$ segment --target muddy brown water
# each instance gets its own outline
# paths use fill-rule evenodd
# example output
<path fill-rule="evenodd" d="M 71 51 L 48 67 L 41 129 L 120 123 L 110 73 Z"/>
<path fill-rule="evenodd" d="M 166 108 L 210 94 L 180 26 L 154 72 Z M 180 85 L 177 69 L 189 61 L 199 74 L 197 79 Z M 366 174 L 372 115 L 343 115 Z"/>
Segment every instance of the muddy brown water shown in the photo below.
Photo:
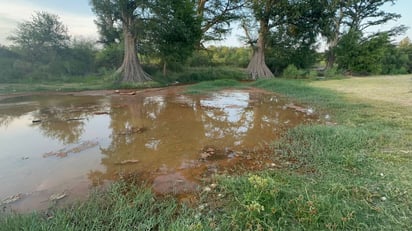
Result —
<path fill-rule="evenodd" d="M 180 193 L 194 191 L 198 188 L 197 179 L 206 171 L 212 172 L 221 165 L 226 165 L 245 160 L 237 158 L 248 150 L 260 149 L 270 143 L 286 130 L 299 124 L 312 122 L 317 120 L 310 110 L 295 106 L 276 95 L 256 90 L 235 90 L 215 92 L 207 95 L 184 95 L 178 87 L 138 92 L 134 95 L 122 94 L 57 94 L 13 97 L 0 100 L 0 200 L 3 210 L 22 212 L 43 209 L 56 202 L 62 203 L 84 198 L 93 187 L 103 185 L 118 179 L 126 174 L 141 173 L 149 177 L 156 193 Z"/>

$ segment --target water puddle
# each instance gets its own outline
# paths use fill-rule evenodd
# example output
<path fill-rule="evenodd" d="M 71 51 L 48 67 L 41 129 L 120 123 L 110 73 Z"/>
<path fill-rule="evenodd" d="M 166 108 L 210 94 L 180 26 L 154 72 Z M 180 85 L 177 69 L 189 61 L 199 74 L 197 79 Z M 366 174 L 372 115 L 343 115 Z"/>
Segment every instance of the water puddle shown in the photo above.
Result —
<path fill-rule="evenodd" d="M 170 88 L 156 91 L 138 92 L 134 94 L 86 95 L 48 95 L 26 96 L 4 99 L 0 103 L 0 203 L 4 209 L 21 212 L 45 208 L 56 202 L 62 203 L 85 197 L 92 187 L 101 186 L 129 174 L 136 174 L 146 178 L 153 184 L 153 190 L 157 193 L 174 193 L 178 195 L 199 190 L 198 185 L 199 179 L 217 172 L 224 166 L 230 166 L 237 163 L 246 164 L 255 157 L 254 150 L 263 149 L 287 129 L 298 124 L 312 122 L 317 120 L 312 110 L 306 109 L 284 101 L 278 96 L 253 90 L 231 91 L 218 92 L 205 96 L 197 96 L 181 94 L 176 89 Z"/>

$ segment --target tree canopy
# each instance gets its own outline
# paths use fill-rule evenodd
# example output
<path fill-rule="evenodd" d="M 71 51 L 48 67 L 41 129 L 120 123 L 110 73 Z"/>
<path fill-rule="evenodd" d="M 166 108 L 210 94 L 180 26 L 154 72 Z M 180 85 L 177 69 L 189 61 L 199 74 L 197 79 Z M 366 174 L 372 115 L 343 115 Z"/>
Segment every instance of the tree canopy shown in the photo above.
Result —
<path fill-rule="evenodd" d="M 19 23 L 16 30 L 13 35 L 8 38 L 10 40 L 16 45 L 20 47 L 22 52 L 26 53 L 29 61 L 34 62 L 49 58 L 49 53 L 55 53 L 67 47 L 70 39 L 66 26 L 62 23 L 57 15 L 44 12 L 35 12 L 30 21 L 26 21 Z"/>

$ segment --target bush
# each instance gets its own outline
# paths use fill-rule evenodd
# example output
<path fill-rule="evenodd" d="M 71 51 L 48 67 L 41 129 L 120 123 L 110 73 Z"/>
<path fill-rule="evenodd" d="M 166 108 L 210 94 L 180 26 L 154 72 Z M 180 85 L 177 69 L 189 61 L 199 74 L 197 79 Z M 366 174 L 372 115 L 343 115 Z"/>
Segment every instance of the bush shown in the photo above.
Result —
<path fill-rule="evenodd" d="M 247 73 L 240 69 L 229 68 L 221 67 L 210 67 L 208 68 L 191 68 L 185 71 L 180 73 L 176 73 L 172 74 L 169 78 L 180 83 L 193 83 L 203 81 L 208 81 L 222 79 L 229 79 L 242 80 L 247 79 Z"/>
<path fill-rule="evenodd" d="M 304 71 L 298 69 L 295 65 L 291 64 L 292 65 L 288 65 L 286 69 L 284 70 L 282 75 L 284 78 L 291 79 L 296 79 L 304 77 Z"/>

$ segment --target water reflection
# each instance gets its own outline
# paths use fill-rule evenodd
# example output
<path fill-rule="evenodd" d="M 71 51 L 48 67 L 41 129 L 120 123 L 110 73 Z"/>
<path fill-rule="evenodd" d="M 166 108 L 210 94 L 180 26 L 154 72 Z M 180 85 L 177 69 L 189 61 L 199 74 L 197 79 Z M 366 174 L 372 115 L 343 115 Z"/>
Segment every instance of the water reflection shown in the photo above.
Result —
<path fill-rule="evenodd" d="M 92 185 L 99 185 L 109 180 L 113 180 L 126 173 L 141 172 L 152 174 L 162 171 L 190 166 L 193 160 L 198 160 L 200 151 L 206 147 L 229 148 L 233 150 L 251 149 L 273 140 L 285 129 L 300 123 L 310 121 L 311 117 L 284 107 L 285 103 L 275 95 L 244 91 L 233 91 L 219 92 L 206 96 L 190 96 L 165 90 L 158 94 L 115 95 L 108 97 L 52 96 L 16 98 L 0 102 L 0 146 L 2 151 L 0 155 L 0 199 L 21 192 L 32 193 L 41 191 L 49 194 L 64 189 L 75 195 L 73 189 L 87 178 Z M 20 145 L 23 136 L 25 145 Z M 27 156 L 27 160 L 21 160 L 22 156 Z M 41 200 L 47 199 L 47 194 Z"/>

